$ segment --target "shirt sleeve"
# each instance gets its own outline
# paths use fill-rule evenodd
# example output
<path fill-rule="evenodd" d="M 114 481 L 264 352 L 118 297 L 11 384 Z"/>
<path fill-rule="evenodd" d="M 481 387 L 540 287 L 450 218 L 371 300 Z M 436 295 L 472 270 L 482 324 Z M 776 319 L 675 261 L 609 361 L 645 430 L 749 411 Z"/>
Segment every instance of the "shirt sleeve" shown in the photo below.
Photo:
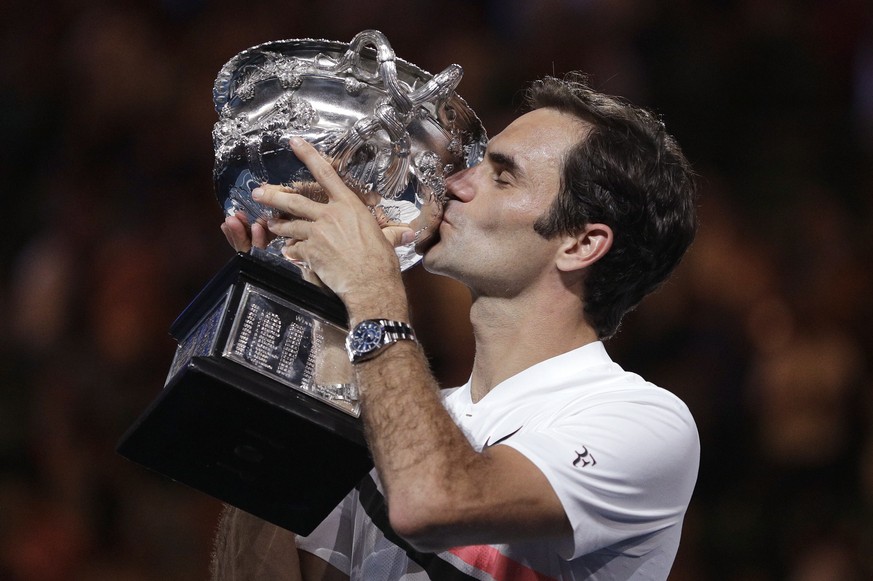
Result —
<path fill-rule="evenodd" d="M 560 548 L 560 555 L 568 560 L 629 540 L 640 538 L 681 523 L 696 480 L 699 461 L 699 444 L 696 427 L 686 407 L 675 397 L 637 395 L 628 399 L 565 407 L 559 416 L 523 429 L 504 442 L 526 456 L 543 472 L 561 501 L 573 529 L 573 545 L 567 544 Z M 646 543 L 636 542 L 634 551 L 646 553 Z"/>
<path fill-rule="evenodd" d="M 350 576 L 350 567 L 352 550 L 354 519 L 353 508 L 357 502 L 357 490 L 353 490 L 345 498 L 308 536 L 297 536 L 297 545 L 298 549 L 312 554 L 322 559 L 345 574 Z"/>

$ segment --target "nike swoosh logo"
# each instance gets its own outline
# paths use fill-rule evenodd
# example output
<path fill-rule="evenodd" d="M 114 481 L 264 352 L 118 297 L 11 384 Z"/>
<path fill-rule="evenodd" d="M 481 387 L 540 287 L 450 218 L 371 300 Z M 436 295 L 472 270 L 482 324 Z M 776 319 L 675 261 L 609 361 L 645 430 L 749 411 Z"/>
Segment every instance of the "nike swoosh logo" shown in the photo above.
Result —
<path fill-rule="evenodd" d="M 490 442 L 490 436 L 486 441 L 482 449 L 483 451 L 488 448 L 498 444 L 504 441 L 517 433 L 523 426 L 520 427 L 508 434 L 500 438 L 493 442 Z"/>

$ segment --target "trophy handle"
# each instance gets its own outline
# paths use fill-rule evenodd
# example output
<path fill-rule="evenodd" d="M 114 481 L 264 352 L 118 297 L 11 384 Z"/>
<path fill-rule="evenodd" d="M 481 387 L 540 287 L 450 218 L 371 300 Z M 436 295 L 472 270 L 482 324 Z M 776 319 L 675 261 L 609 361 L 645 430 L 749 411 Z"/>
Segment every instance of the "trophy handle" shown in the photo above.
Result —
<path fill-rule="evenodd" d="M 361 80 L 373 83 L 379 78 L 390 96 L 395 111 L 401 116 L 406 116 L 417 106 L 427 102 L 445 99 L 457 88 L 463 73 L 460 65 L 452 64 L 421 87 L 413 91 L 409 91 L 402 86 L 398 79 L 395 54 L 385 35 L 376 30 L 367 30 L 360 33 L 353 38 L 346 53 L 332 66 L 326 68 L 329 72 L 338 73 L 351 69 L 352 73 Z M 361 65 L 361 53 L 367 45 L 375 49 L 377 57 L 378 70 L 374 72 L 369 71 Z"/>
<path fill-rule="evenodd" d="M 391 152 L 377 185 L 380 195 L 389 199 L 396 199 L 408 185 L 409 169 L 410 138 L 407 129 L 413 118 L 414 110 L 426 103 L 437 103 L 449 97 L 460 82 L 463 73 L 460 65 L 451 65 L 417 89 L 412 90 L 403 85 L 398 78 L 395 54 L 386 37 L 378 30 L 365 30 L 353 38 L 346 53 L 334 64 L 325 66 L 324 71 L 335 74 L 348 71 L 359 80 L 375 84 L 380 79 L 389 97 L 375 108 L 373 114 L 361 119 L 341 138 L 332 145 L 327 153 L 333 158 L 335 168 L 342 174 L 364 145 L 381 129 L 388 134 L 391 144 Z M 369 46 L 376 51 L 377 70 L 373 73 L 362 66 L 362 51 Z"/>

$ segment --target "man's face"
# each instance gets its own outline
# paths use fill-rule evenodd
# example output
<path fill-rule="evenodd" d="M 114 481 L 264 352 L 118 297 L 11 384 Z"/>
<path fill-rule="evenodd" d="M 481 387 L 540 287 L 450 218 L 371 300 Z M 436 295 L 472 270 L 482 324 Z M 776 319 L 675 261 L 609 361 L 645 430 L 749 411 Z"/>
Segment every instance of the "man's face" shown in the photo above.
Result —
<path fill-rule="evenodd" d="M 513 296 L 527 288 L 545 271 L 554 269 L 554 257 L 561 239 L 546 240 L 533 230 L 533 224 L 551 205 L 560 188 L 560 175 L 564 155 L 588 130 L 587 125 L 574 116 L 551 109 L 537 109 L 518 118 L 489 142 L 485 157 L 478 165 L 451 176 L 447 182 L 448 201 L 437 241 L 425 255 L 423 263 L 429 271 L 453 277 L 470 287 L 475 294 Z"/>

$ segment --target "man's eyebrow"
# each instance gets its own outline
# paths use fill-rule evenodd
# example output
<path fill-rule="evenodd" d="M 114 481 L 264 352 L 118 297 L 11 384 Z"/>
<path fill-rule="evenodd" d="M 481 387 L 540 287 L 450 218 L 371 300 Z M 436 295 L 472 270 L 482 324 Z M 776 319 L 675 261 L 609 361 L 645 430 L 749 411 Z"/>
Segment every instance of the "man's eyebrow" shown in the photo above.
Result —
<path fill-rule="evenodd" d="M 516 161 L 514 157 L 500 152 L 487 152 L 488 159 L 492 164 L 501 168 L 520 178 L 524 177 L 524 172 Z"/>

